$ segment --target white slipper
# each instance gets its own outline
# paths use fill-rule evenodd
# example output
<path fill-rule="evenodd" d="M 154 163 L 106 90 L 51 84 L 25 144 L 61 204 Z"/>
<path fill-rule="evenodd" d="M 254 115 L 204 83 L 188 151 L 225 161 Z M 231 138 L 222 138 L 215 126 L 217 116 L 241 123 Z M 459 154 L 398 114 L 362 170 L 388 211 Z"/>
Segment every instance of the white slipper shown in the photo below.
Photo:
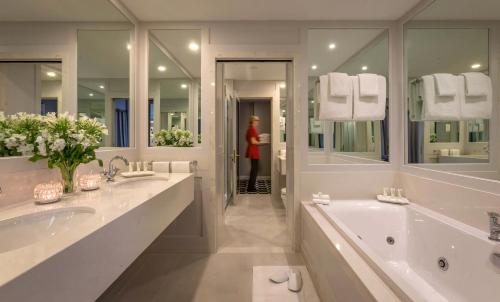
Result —
<path fill-rule="evenodd" d="M 295 292 L 299 292 L 302 288 L 303 282 L 302 278 L 301 273 L 299 270 L 295 269 L 291 269 L 289 272 L 288 285 L 288 289 L 291 291 Z"/>
<path fill-rule="evenodd" d="M 277 283 L 281 283 L 285 282 L 289 280 L 289 272 L 287 271 L 279 271 L 281 272 L 277 272 L 271 275 L 269 279 L 272 282 Z"/>

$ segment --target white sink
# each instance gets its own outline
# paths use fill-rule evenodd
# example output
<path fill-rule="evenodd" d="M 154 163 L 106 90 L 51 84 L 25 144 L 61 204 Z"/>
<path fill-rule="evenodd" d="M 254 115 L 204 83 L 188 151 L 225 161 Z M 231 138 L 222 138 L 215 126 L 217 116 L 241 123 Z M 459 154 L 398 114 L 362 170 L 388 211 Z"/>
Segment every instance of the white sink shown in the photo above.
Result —
<path fill-rule="evenodd" d="M 146 177 L 142 177 L 128 178 L 113 182 L 111 185 L 114 186 L 136 187 L 138 185 L 145 185 L 152 184 L 163 183 L 167 182 L 169 178 L 168 177 L 160 176 L 144 176 Z"/>
<path fill-rule="evenodd" d="M 88 207 L 70 207 L 43 211 L 11 218 L 10 219 L 0 220 L 0 253 L 6 252 L 33 244 L 41 240 L 47 239 L 58 235 L 69 230 L 74 226 L 84 221 L 95 213 L 95 209 Z"/>

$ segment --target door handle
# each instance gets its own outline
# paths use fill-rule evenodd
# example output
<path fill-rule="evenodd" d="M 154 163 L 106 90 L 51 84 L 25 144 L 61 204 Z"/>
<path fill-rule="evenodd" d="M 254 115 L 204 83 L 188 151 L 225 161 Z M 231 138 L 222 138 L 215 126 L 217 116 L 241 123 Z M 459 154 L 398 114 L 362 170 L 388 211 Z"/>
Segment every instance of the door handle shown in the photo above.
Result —
<path fill-rule="evenodd" d="M 233 148 L 232 157 L 232 161 L 235 162 L 236 162 L 236 159 L 241 156 L 235 152 L 237 151 L 234 149 Z"/>

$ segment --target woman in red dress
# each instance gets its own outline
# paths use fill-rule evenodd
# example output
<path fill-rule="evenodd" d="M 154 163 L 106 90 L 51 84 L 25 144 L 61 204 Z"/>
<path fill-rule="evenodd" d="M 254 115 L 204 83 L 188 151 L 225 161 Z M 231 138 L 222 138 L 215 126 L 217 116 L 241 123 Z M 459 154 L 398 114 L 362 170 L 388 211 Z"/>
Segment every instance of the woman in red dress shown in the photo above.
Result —
<path fill-rule="evenodd" d="M 251 169 L 250 176 L 247 188 L 247 192 L 256 192 L 256 180 L 258 172 L 259 166 L 260 151 L 259 150 L 260 139 L 257 131 L 257 127 L 260 120 L 258 116 L 251 116 L 249 120 L 249 126 L 246 133 L 247 148 L 246 153 L 246 157 L 250 159 L 251 163 Z"/>

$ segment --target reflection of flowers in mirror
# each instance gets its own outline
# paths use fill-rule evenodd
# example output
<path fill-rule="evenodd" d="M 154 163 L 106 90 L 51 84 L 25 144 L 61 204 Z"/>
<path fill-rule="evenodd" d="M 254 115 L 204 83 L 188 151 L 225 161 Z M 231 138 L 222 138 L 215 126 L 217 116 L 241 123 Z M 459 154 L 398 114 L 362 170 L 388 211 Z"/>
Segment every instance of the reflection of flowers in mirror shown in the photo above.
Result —
<path fill-rule="evenodd" d="M 183 130 L 175 127 L 170 130 L 162 129 L 154 135 L 154 142 L 156 146 L 164 146 L 185 147 L 193 147 L 193 133 L 188 130 Z"/>

